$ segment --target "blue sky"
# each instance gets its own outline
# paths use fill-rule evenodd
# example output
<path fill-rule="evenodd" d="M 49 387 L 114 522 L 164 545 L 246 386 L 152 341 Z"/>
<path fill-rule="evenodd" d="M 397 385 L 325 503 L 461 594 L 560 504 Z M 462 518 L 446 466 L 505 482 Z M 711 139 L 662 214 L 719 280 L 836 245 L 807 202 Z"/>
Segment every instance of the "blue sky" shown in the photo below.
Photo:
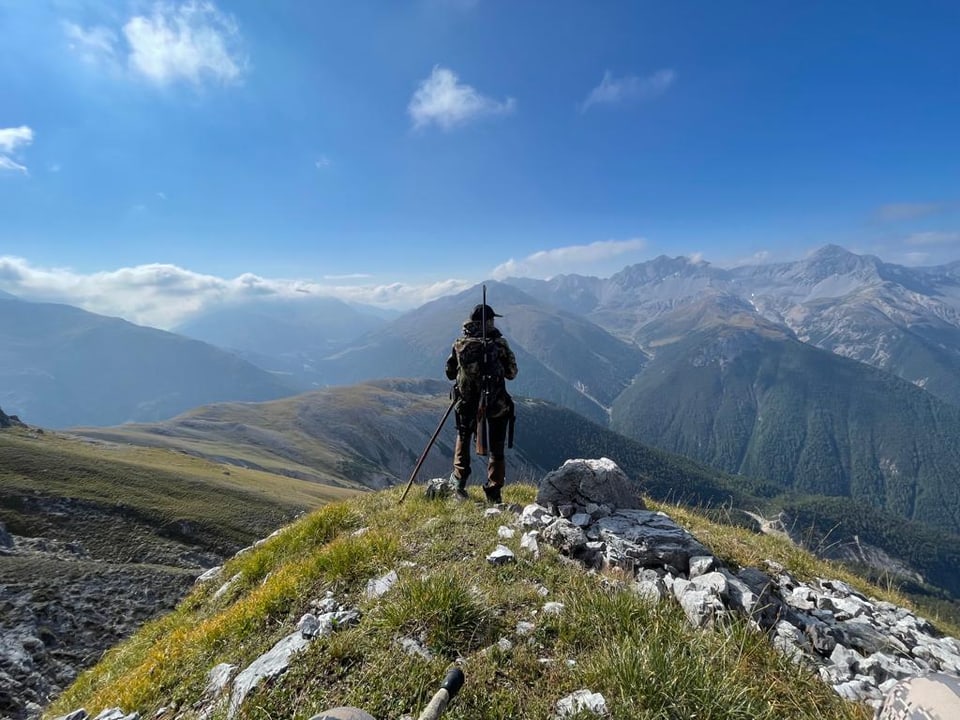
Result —
<path fill-rule="evenodd" d="M 254 292 L 324 291 L 350 299 L 406 307 L 488 277 L 513 274 L 544 277 L 566 271 L 602 275 L 660 254 L 696 256 L 723 265 L 797 258 L 828 242 L 910 265 L 960 260 L 960 6 L 955 2 L 514 2 L 503 0 L 149 2 L 57 0 L 0 0 L 0 288 L 25 297 L 63 299 L 99 311 L 164 325 L 205 304 Z"/>

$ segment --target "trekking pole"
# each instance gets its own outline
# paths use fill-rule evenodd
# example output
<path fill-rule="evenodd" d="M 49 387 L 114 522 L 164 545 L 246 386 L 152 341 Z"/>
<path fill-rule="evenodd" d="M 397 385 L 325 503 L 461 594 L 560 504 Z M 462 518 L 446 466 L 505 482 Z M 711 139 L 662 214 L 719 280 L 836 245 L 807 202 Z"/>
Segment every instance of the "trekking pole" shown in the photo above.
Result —
<path fill-rule="evenodd" d="M 456 695 L 464 683 L 464 675 L 460 668 L 454 667 L 448 672 L 440 689 L 433 697 L 427 706 L 419 716 L 418 720 L 436 720 L 443 712 L 448 704 Z"/>
<path fill-rule="evenodd" d="M 454 398 L 444 414 L 434 433 L 420 457 L 410 477 L 405 490 L 398 503 L 398 505 L 402 503 L 407 495 L 413 483 L 415 478 L 427 456 L 428 453 L 438 436 L 450 413 L 458 401 L 459 397 Z"/>

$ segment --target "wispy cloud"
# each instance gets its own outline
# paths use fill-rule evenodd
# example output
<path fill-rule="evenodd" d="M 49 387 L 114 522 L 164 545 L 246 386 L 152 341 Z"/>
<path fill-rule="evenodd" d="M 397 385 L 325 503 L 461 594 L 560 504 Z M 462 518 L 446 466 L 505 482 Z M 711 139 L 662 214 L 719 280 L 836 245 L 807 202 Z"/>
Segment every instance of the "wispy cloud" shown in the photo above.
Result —
<path fill-rule="evenodd" d="M 317 169 L 322 169 L 331 166 L 331 160 L 325 155 L 321 155 L 315 160 L 314 164 Z"/>
<path fill-rule="evenodd" d="M 647 100 L 652 99 L 666 92 L 675 83 L 676 73 L 671 69 L 662 69 L 646 77 L 629 75 L 616 79 L 609 71 L 605 71 L 604 75 L 599 85 L 593 88 L 580 106 L 580 112 L 584 113 L 593 106 L 600 105 L 615 105 L 625 102 Z"/>
<path fill-rule="evenodd" d="M 150 13 L 131 16 L 119 30 L 100 25 L 85 28 L 73 22 L 63 22 L 70 48 L 88 62 L 106 62 L 126 65 L 134 76 L 158 85 L 165 85 L 183 80 L 199 85 L 206 81 L 232 83 L 240 80 L 247 67 L 247 60 L 243 50 L 243 39 L 237 23 L 233 17 L 220 11 L 212 1 L 190 0 L 182 3 L 156 2 Z"/>
<path fill-rule="evenodd" d="M 302 299 L 312 296 L 328 296 L 350 301 L 400 309 L 409 309 L 442 296 L 461 291 L 473 283 L 464 280 L 452 279 L 423 284 L 393 283 L 352 283 L 347 281 L 369 279 L 362 274 L 325 277 L 323 283 L 307 279 L 277 279 L 246 273 L 231 279 L 195 272 L 170 264 L 149 264 L 101 272 L 83 273 L 64 268 L 40 268 L 19 257 L 0 256 L 0 288 L 26 300 L 63 302 L 97 313 L 122 317 L 133 322 L 168 329 L 207 307 L 257 298 L 279 298 Z"/>
<path fill-rule="evenodd" d="M 960 232 L 927 231 L 914 233 L 908 236 L 905 241 L 908 245 L 919 246 L 944 245 L 960 243 Z"/>
<path fill-rule="evenodd" d="M 416 129 L 433 124 L 447 130 L 484 116 L 509 114 L 514 111 L 516 104 L 513 98 L 499 101 L 483 95 L 471 86 L 460 82 L 458 77 L 452 70 L 435 65 L 430 76 L 421 82 L 408 104 L 408 112 Z"/>
<path fill-rule="evenodd" d="M 93 26 L 85 28 L 76 23 L 65 21 L 62 26 L 69 41 L 68 45 L 71 50 L 81 57 L 85 62 L 94 63 L 104 60 L 112 60 L 116 56 L 119 37 L 115 31 L 105 26 Z"/>
<path fill-rule="evenodd" d="M 629 253 L 646 249 L 647 243 L 643 237 L 625 240 L 615 240 L 599 241 L 584 245 L 569 246 L 536 252 L 520 260 L 511 259 L 493 269 L 492 276 L 498 279 L 514 276 L 548 278 L 558 274 L 589 271 L 590 266 L 594 266 Z"/>
<path fill-rule="evenodd" d="M 32 128 L 26 126 L 6 128 L 0 128 L 0 170 L 14 171 L 26 174 L 28 171 L 26 166 L 15 161 L 12 156 L 21 148 L 31 144 L 34 136 Z"/>
<path fill-rule="evenodd" d="M 372 278 L 372 275 L 364 273 L 347 273 L 349 274 L 329 275 L 324 275 L 322 279 L 326 280 L 341 281 L 345 280 L 368 279 Z"/>
<path fill-rule="evenodd" d="M 179 79 L 186 79 L 198 84 L 202 79 L 209 78 L 223 82 L 231 82 L 240 79 L 245 62 L 238 49 L 241 39 L 238 26 L 233 18 L 220 12 L 212 2 L 189 2 L 178 6 L 167 4 L 156 5 L 151 16 L 134 16 L 126 24 L 122 30 L 130 46 L 129 62 L 133 69 L 154 82 L 164 84 Z"/>
<path fill-rule="evenodd" d="M 954 203 L 942 202 L 914 202 L 912 203 L 891 203 L 880 206 L 873 214 L 874 219 L 881 222 L 894 222 L 925 217 L 949 210 Z"/>

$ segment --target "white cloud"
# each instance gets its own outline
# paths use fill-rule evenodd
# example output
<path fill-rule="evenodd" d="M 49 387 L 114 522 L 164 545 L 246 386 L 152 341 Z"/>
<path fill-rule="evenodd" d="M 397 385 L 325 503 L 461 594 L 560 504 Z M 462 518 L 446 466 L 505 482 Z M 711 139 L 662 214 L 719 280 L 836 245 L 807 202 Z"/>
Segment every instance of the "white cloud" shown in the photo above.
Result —
<path fill-rule="evenodd" d="M 85 28 L 73 22 L 64 22 L 63 27 L 71 49 L 88 62 L 102 62 L 117 67 L 126 64 L 133 75 L 162 86 L 182 79 L 198 85 L 207 80 L 229 83 L 238 81 L 245 71 L 247 62 L 242 50 L 243 41 L 238 25 L 233 17 L 220 11 L 213 2 L 205 0 L 189 0 L 181 3 L 159 2 L 153 3 L 151 12 L 132 16 L 118 30 L 100 25 Z"/>
<path fill-rule="evenodd" d="M 4 155 L 0 155 L 0 171 L 4 170 L 21 172 L 27 174 L 28 170 L 25 166 L 17 163 L 10 158 Z"/>
<path fill-rule="evenodd" d="M 198 84 L 205 77 L 229 83 L 240 79 L 245 61 L 238 50 L 241 39 L 238 26 L 233 18 L 220 12 L 212 2 L 191 1 L 178 5 L 167 3 L 157 3 L 150 16 L 140 15 L 132 17 L 123 27 L 123 33 L 130 47 L 129 64 L 134 71 L 159 84 L 165 84 L 178 79 L 185 79 Z"/>
<path fill-rule="evenodd" d="M 914 233 L 906 238 L 906 243 L 910 245 L 920 246 L 953 244 L 960 243 L 960 232 L 927 231 Z"/>
<path fill-rule="evenodd" d="M 0 128 L 0 171 L 6 170 L 27 173 L 27 167 L 15 161 L 11 156 L 20 148 L 31 144 L 34 136 L 32 129 L 27 126 Z"/>
<path fill-rule="evenodd" d="M 334 280 L 339 281 L 343 280 L 366 279 L 372 278 L 372 275 L 364 273 L 347 273 L 349 274 L 331 275 L 324 275 L 323 280 Z"/>
<path fill-rule="evenodd" d="M 643 250 L 647 245 L 646 239 L 635 238 L 621 241 L 615 240 L 599 241 L 584 245 L 568 246 L 534 253 L 519 261 L 512 258 L 493 269 L 492 276 L 498 279 L 514 276 L 548 278 L 558 274 L 575 272 L 581 273 L 586 271 L 587 266 L 600 264 L 628 253 Z"/>
<path fill-rule="evenodd" d="M 676 79 L 676 73 L 671 69 L 662 69 L 646 77 L 641 77 L 629 75 L 618 79 L 613 77 L 609 71 L 605 71 L 604 75 L 599 85 L 592 89 L 580 107 L 581 113 L 585 113 L 589 108 L 595 105 L 613 105 L 632 100 L 649 100 L 662 94 L 670 88 Z"/>
<path fill-rule="evenodd" d="M 510 114 L 515 108 L 516 102 L 512 97 L 501 102 L 485 96 L 469 85 L 460 83 L 458 77 L 453 71 L 435 65 L 430 76 L 421 82 L 408 104 L 408 112 L 412 119 L 415 129 L 425 127 L 433 123 L 446 130 L 483 116 Z"/>
<path fill-rule="evenodd" d="M 19 146 L 23 146 L 31 144 L 33 139 L 33 133 L 32 129 L 26 126 L 11 128 L 0 128 L 0 152 L 9 154 L 17 150 Z"/>
<path fill-rule="evenodd" d="M 399 283 L 347 284 L 345 280 L 369 278 L 362 275 L 325 278 L 338 281 L 333 283 L 299 279 L 274 279 L 246 273 L 231 279 L 198 273 L 170 264 L 150 264 L 93 273 L 81 273 L 65 268 L 40 268 L 19 257 L 0 256 L 0 288 L 26 300 L 62 302 L 101 314 L 122 317 L 133 322 L 163 328 L 172 328 L 191 315 L 209 306 L 255 298 L 269 297 L 299 299 L 317 295 L 335 297 L 343 300 L 402 309 L 412 308 L 439 297 L 464 290 L 473 283 L 453 279 L 418 285 Z"/>
<path fill-rule="evenodd" d="M 163 192 L 157 192 L 156 195 L 157 198 L 163 201 L 167 201 L 167 195 Z"/>
<path fill-rule="evenodd" d="M 330 166 L 331 162 L 329 158 L 325 155 L 321 155 L 316 159 L 314 164 L 317 169 L 322 169 Z"/>
<path fill-rule="evenodd" d="M 92 63 L 107 59 L 111 59 L 115 57 L 118 40 L 118 34 L 106 26 L 94 26 L 86 29 L 76 23 L 63 22 L 64 31 L 69 40 L 69 48 L 78 54 L 86 62 Z"/>

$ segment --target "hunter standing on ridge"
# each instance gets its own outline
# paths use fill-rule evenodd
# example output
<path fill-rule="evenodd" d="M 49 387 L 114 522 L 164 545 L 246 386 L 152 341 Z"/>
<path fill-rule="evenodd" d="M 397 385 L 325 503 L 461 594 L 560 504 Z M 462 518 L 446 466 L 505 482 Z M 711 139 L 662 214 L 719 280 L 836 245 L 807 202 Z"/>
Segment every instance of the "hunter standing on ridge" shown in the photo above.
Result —
<path fill-rule="evenodd" d="M 457 395 L 456 413 L 457 435 L 454 453 L 453 470 L 449 480 L 456 485 L 456 494 L 461 499 L 468 497 L 465 488 L 471 471 L 470 452 L 471 438 L 476 434 L 478 455 L 489 454 L 486 485 L 482 486 L 488 502 L 501 503 L 501 490 L 505 481 L 505 465 L 504 450 L 509 426 L 512 446 L 513 401 L 506 389 L 505 380 L 513 380 L 518 372 L 515 356 L 502 334 L 494 325 L 494 317 L 501 317 L 486 303 L 475 306 L 469 318 L 463 325 L 463 335 L 454 341 L 445 369 L 447 379 L 456 380 L 454 391 Z"/>

